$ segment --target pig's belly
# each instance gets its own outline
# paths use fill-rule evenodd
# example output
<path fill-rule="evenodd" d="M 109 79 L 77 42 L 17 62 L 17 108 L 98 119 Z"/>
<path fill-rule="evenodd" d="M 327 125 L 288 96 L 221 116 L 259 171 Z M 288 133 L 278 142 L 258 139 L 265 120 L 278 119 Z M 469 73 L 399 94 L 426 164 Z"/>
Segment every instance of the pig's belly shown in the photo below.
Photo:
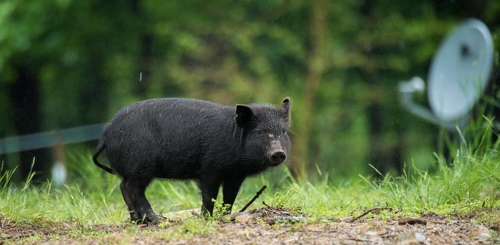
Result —
<path fill-rule="evenodd" d="M 199 160 L 192 156 L 179 154 L 175 156 L 163 159 L 161 163 L 158 163 L 157 167 L 157 171 L 155 173 L 155 177 L 159 178 L 174 179 L 194 179 L 199 178 L 197 174 L 201 167 Z"/>

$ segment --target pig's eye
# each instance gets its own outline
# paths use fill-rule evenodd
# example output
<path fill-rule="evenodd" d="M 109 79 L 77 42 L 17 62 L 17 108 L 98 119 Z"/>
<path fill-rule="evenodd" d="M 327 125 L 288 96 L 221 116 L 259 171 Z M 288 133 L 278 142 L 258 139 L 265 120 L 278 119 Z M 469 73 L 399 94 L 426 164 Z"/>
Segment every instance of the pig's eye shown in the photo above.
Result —
<path fill-rule="evenodd" d="M 264 133 L 263 130 L 256 130 L 256 132 L 258 135 L 262 135 Z"/>
<path fill-rule="evenodd" d="M 282 129 L 282 134 L 286 134 L 287 133 L 285 129 Z"/>

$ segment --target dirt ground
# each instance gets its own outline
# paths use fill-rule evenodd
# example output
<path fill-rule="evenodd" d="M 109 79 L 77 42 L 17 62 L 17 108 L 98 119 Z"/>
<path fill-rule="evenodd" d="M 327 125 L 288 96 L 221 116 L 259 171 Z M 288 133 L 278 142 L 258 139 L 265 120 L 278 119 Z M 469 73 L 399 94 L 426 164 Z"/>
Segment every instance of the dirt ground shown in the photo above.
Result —
<path fill-rule="evenodd" d="M 113 225 L 84 225 L 60 223 L 37 225 L 16 222 L 0 217 L 0 244 L 500 244 L 500 240 L 498 236 L 499 224 L 492 221 L 477 221 L 490 214 L 498 217 L 500 210 L 486 210 L 465 215 L 444 217 L 433 213 L 427 213 L 417 217 L 410 217 L 391 215 L 397 218 L 382 219 L 380 213 L 381 209 L 368 210 L 360 216 L 310 221 L 307 217 L 299 216 L 292 216 L 288 211 L 267 207 L 247 213 L 239 213 L 215 222 L 208 226 L 208 230 L 192 232 L 184 219 L 164 217 L 167 224 L 158 226 L 134 225 L 128 223 Z"/>

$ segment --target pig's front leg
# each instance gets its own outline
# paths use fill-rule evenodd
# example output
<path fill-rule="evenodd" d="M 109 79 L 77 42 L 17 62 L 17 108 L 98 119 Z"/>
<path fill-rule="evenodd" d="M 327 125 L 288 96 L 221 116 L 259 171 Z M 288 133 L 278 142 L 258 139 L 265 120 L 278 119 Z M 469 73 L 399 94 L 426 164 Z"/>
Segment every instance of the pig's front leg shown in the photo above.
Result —
<path fill-rule="evenodd" d="M 217 199 L 217 197 L 221 181 L 218 180 L 214 178 L 212 178 L 208 176 L 205 176 L 200 179 L 200 183 L 199 181 L 202 197 L 202 208 L 201 213 L 203 217 L 213 216 L 214 203 L 211 199 Z"/>
<path fill-rule="evenodd" d="M 228 209 L 226 211 L 227 213 L 231 213 L 232 207 L 233 205 L 240 188 L 245 178 L 243 177 L 232 177 L 225 180 L 224 179 L 223 186 L 223 199 L 224 205 L 229 205 Z"/>

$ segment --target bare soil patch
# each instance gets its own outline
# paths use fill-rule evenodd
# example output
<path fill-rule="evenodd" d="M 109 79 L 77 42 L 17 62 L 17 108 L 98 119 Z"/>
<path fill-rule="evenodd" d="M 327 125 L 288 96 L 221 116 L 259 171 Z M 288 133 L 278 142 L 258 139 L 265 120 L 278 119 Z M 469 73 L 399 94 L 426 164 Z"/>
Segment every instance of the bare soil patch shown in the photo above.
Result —
<path fill-rule="evenodd" d="M 195 227 L 190 227 L 186 225 L 187 220 L 194 218 L 183 219 L 179 218 L 164 218 L 165 224 L 158 226 L 134 225 L 127 223 L 116 225 L 84 225 L 77 222 L 67 223 L 63 222 L 53 223 L 44 221 L 27 223 L 7 220 L 0 216 L 0 244 L 493 244 L 500 243 L 498 236 L 499 225 L 498 221 L 484 219 L 484 217 L 499 217 L 500 210 L 484 210 L 464 215 L 449 216 L 445 217 L 432 213 L 427 213 L 417 217 L 410 217 L 391 215 L 396 218 L 382 219 L 377 215 L 378 209 L 368 210 L 364 216 L 323 219 L 312 221 L 303 216 L 293 216 L 286 210 L 268 207 L 245 213 L 239 213 L 208 224 L 202 231 Z"/>

